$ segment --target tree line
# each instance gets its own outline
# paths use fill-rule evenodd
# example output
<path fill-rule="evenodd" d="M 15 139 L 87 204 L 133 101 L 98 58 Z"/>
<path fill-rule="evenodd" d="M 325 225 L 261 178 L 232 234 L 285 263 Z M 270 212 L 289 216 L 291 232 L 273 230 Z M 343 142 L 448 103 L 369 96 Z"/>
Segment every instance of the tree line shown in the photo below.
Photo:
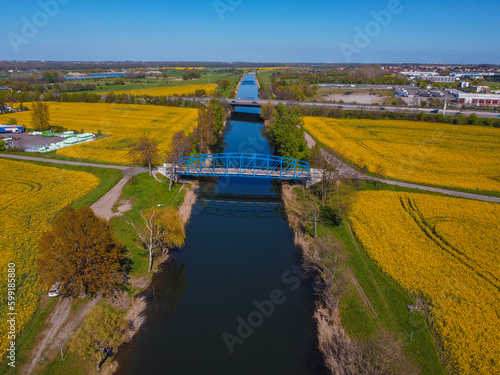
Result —
<path fill-rule="evenodd" d="M 212 99 L 206 106 L 202 104 L 198 107 L 198 115 L 197 124 L 191 133 L 187 135 L 184 131 L 180 131 L 173 135 L 169 151 L 166 155 L 162 155 L 158 148 L 158 144 L 155 140 L 148 137 L 142 137 L 136 144 L 132 146 L 131 151 L 135 158 L 135 162 L 140 164 L 147 165 L 151 175 L 152 166 L 165 161 L 173 165 L 182 157 L 188 156 L 192 154 L 205 154 L 213 152 L 220 144 L 223 132 L 229 112 L 229 109 L 224 106 L 216 99 Z"/>

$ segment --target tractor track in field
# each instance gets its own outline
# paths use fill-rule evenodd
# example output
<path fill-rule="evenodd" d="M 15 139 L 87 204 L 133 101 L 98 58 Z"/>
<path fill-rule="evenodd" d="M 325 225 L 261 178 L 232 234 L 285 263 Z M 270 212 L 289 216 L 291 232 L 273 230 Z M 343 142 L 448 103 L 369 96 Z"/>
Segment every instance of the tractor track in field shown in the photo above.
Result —
<path fill-rule="evenodd" d="M 500 280 L 490 272 L 486 270 L 481 270 L 481 266 L 475 260 L 470 258 L 468 255 L 454 247 L 443 238 L 437 234 L 433 226 L 429 225 L 418 208 L 414 199 L 408 198 L 399 198 L 403 209 L 407 212 L 424 234 L 440 248 L 455 259 L 487 282 L 493 287 L 500 291 Z"/>

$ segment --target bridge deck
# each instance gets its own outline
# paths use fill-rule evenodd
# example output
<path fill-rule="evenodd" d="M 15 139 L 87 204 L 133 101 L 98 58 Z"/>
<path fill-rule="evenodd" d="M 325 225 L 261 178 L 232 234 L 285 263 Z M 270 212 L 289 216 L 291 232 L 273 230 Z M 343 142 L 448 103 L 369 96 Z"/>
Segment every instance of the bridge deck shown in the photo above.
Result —
<path fill-rule="evenodd" d="M 309 179 L 309 164 L 303 161 L 288 158 L 265 154 L 239 153 L 222 153 L 218 154 L 206 154 L 189 156 L 180 158 L 178 163 L 175 164 L 175 175 L 206 176 L 232 176 L 269 178 L 292 179 Z"/>
<path fill-rule="evenodd" d="M 294 172 L 293 170 L 285 172 L 264 170 L 246 170 L 242 171 L 236 168 L 185 168 L 177 165 L 175 174 L 180 175 L 209 176 L 230 176 L 253 177 L 273 178 L 296 179 L 308 179 L 308 173 L 305 169 L 302 174 L 298 171 Z"/>

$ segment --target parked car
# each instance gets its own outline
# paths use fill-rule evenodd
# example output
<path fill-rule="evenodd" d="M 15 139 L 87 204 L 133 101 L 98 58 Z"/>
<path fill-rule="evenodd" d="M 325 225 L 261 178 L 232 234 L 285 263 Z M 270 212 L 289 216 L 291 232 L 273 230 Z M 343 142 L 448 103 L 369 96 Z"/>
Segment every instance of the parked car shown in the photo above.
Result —
<path fill-rule="evenodd" d="M 429 113 L 431 113 L 435 114 L 439 113 L 439 110 L 437 109 L 433 110 Z"/>
<path fill-rule="evenodd" d="M 57 297 L 60 295 L 64 284 L 61 282 L 56 282 L 50 289 L 48 295 L 50 297 Z"/>
<path fill-rule="evenodd" d="M 383 107 L 380 107 L 379 110 L 387 110 Z"/>

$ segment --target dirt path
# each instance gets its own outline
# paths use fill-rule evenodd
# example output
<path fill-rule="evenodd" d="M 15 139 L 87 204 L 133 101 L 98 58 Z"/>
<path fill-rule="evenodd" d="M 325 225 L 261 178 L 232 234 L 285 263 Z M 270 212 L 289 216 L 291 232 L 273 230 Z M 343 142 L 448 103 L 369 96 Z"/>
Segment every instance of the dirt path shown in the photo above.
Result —
<path fill-rule="evenodd" d="M 65 322 L 69 315 L 71 304 L 71 299 L 60 299 L 56 305 L 50 316 L 49 321 L 49 327 L 41 336 L 43 337 L 40 342 L 38 346 L 32 354 L 32 361 L 26 365 L 26 373 L 31 374 L 42 358 L 42 354 L 43 354 L 47 346 Z"/>
<path fill-rule="evenodd" d="M 144 168 L 129 168 L 124 171 L 124 177 L 109 191 L 90 207 L 96 215 L 109 221 L 113 217 L 122 215 L 126 210 L 120 210 L 117 212 L 113 212 L 112 208 L 118 200 L 121 194 L 123 188 L 128 181 L 134 176 L 147 170 Z"/>
<path fill-rule="evenodd" d="M 77 315 L 70 318 L 71 306 L 71 298 L 62 298 L 59 300 L 51 314 L 48 322 L 49 326 L 47 329 L 40 333 L 41 340 L 38 345 L 34 348 L 30 356 L 33 360 L 26 364 L 26 373 L 31 374 L 40 364 L 44 358 L 52 358 L 57 354 L 61 347 L 67 344 L 71 334 L 82 321 L 89 309 L 96 305 L 101 297 L 96 297 L 81 306 Z"/>
<path fill-rule="evenodd" d="M 68 342 L 71 333 L 77 328 L 84 318 L 89 310 L 97 304 L 101 297 L 96 297 L 91 300 L 87 302 L 82 306 L 81 306 L 77 315 L 73 318 L 66 322 L 63 328 L 58 331 L 54 336 L 50 343 L 49 351 L 57 350 Z"/>
<path fill-rule="evenodd" d="M 306 132 L 305 133 L 305 138 L 307 146 L 307 147 L 312 149 L 316 144 L 315 140 Z"/>

